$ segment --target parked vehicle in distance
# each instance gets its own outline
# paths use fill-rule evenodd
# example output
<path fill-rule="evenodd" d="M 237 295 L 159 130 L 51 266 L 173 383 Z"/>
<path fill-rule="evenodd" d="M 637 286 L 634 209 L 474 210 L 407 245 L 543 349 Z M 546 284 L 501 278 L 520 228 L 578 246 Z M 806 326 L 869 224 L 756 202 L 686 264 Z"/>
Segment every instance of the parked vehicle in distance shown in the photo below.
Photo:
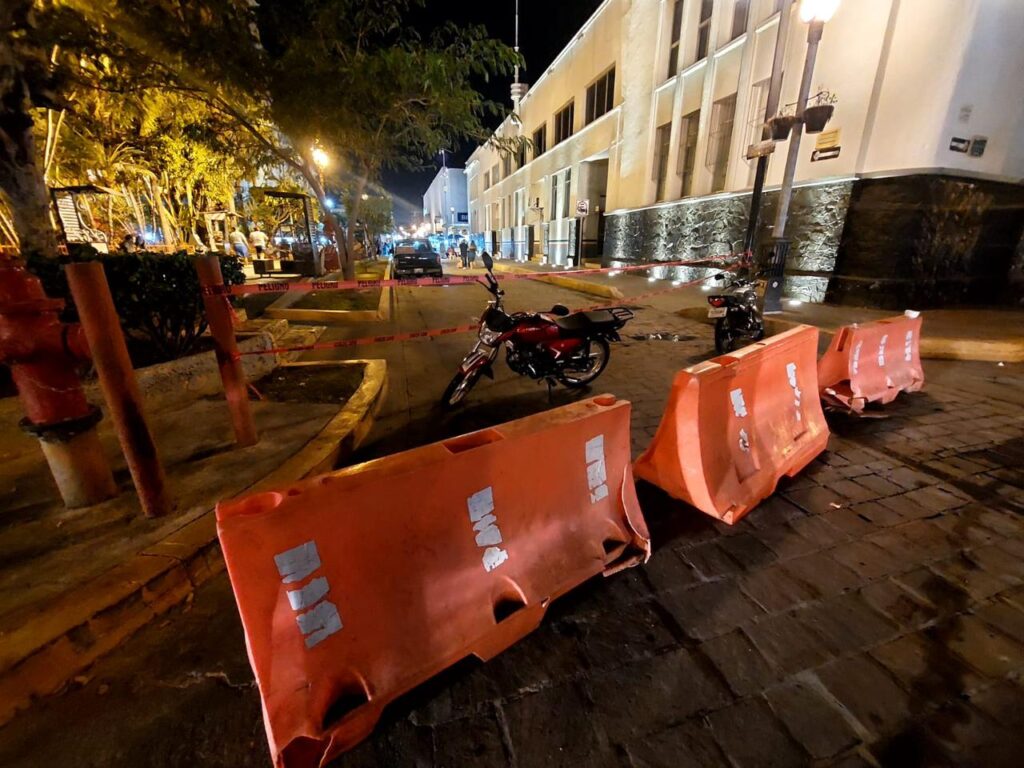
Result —
<path fill-rule="evenodd" d="M 423 276 L 431 276 L 438 277 L 443 276 L 441 255 L 435 251 L 429 240 L 422 238 L 400 240 L 395 244 L 393 274 L 397 278 Z"/>
<path fill-rule="evenodd" d="M 741 340 L 755 342 L 764 338 L 765 333 L 763 319 L 758 304 L 757 285 L 756 281 L 729 276 L 720 273 L 713 278 L 719 281 L 729 280 L 721 293 L 709 296 L 707 300 L 710 305 L 708 317 L 715 319 L 715 349 L 720 354 L 724 354 L 737 348 Z"/>
<path fill-rule="evenodd" d="M 460 404 L 482 375 L 493 378 L 493 364 L 503 346 L 506 351 L 506 361 L 511 369 L 518 374 L 553 383 L 557 381 L 568 387 L 576 388 L 588 385 L 597 379 L 606 367 L 610 357 L 610 341 L 620 341 L 618 332 L 633 316 L 633 312 L 622 307 L 589 311 L 572 312 L 564 305 L 555 305 L 549 312 L 539 313 L 521 312 L 508 314 L 502 306 L 503 291 L 492 274 L 493 260 L 485 251 L 482 257 L 486 271 L 484 286 L 493 296 L 480 319 L 477 344 L 463 360 L 441 399 L 441 406 L 451 409 Z"/>

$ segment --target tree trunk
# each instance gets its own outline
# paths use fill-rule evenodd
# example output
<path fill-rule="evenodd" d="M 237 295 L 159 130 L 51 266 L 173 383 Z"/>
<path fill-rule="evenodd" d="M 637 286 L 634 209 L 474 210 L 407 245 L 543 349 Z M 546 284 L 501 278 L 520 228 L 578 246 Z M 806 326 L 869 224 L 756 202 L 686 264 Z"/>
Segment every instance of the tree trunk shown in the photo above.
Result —
<path fill-rule="evenodd" d="M 0 188 L 6 194 L 14 227 L 18 235 L 22 259 L 37 257 L 52 258 L 57 257 L 57 237 L 50 223 L 48 194 L 42 172 L 36 162 L 28 88 L 20 73 L 14 72 L 14 81 L 6 93 L 0 93 Z"/>
<path fill-rule="evenodd" d="M 362 195 L 366 188 L 366 183 L 365 178 L 360 177 L 357 182 L 349 205 L 348 216 L 348 226 L 346 234 L 346 244 L 347 260 L 351 267 L 353 279 L 355 272 L 354 266 L 355 254 L 357 221 L 360 214 Z M 364 250 L 364 254 L 369 253 Z"/>
<path fill-rule="evenodd" d="M 153 206 L 156 210 L 162 232 L 165 245 L 172 249 L 177 246 L 177 226 L 173 219 L 173 215 L 165 199 L 165 192 L 162 186 L 158 183 L 154 183 L 153 187 Z"/>
<path fill-rule="evenodd" d="M 314 166 L 310 158 L 300 152 L 304 162 L 302 174 L 317 198 L 324 221 L 324 231 L 328 238 L 332 240 L 335 247 L 339 253 L 339 259 L 345 280 L 354 279 L 354 266 L 350 255 L 352 250 L 347 247 L 347 240 L 344 254 L 340 247 L 342 240 L 338 235 L 341 229 L 337 219 L 326 204 L 326 194 L 319 180 L 319 174 L 312 170 Z M 321 250 L 320 262 L 321 272 L 323 267 L 323 258 Z M 353 229 L 350 221 L 349 232 Z"/>

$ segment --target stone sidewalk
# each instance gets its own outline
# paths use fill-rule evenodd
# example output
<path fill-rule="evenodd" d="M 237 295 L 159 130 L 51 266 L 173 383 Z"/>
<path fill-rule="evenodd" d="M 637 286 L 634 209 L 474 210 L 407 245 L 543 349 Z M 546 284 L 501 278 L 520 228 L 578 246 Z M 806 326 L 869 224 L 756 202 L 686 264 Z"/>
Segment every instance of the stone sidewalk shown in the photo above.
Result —
<path fill-rule="evenodd" d="M 828 451 L 737 525 L 728 528 L 641 483 L 640 498 L 656 546 L 651 563 L 607 579 L 597 578 L 553 604 L 541 628 L 488 664 L 465 661 L 394 704 L 369 740 L 336 762 L 344 766 L 632 766 L 1018 766 L 1024 734 L 1024 367 L 926 361 L 926 390 L 888 405 L 886 419 L 829 418 L 833 432 Z M 47 766 L 73 759 L 76 765 L 228 766 L 268 764 L 257 698 L 229 585 L 222 574 L 200 589 L 188 609 L 144 630 L 119 653 L 94 667 L 71 692 L 45 701 L 0 731 L 0 765 Z M 504 373 L 477 388 L 465 412 L 443 419 L 429 406 L 442 371 L 450 371 L 469 345 L 465 337 L 419 347 L 384 433 L 371 443 L 366 457 L 550 407 L 542 389 Z M 679 339 L 640 338 L 616 346 L 601 388 L 633 402 L 633 453 L 645 447 L 657 426 L 672 376 L 678 368 L 709 355 L 710 338 L 702 326 L 664 311 L 644 310 L 628 330 Z M 429 327 L 480 308 L 481 296 L 443 291 L 405 299 L 408 323 L 418 314 Z M 551 298 L 552 286 L 520 291 L 517 300 Z M 571 396 L 556 389 L 555 404 Z"/>

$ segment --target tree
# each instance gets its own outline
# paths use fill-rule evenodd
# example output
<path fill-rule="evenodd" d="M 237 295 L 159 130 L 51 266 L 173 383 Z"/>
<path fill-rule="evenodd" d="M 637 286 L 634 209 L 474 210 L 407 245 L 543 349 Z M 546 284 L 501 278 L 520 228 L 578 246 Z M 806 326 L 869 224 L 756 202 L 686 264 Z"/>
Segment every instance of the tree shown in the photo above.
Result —
<path fill-rule="evenodd" d="M 389 194 L 367 196 L 365 201 L 359 200 L 363 204 L 359 207 L 360 217 L 356 223 L 356 228 L 361 228 L 364 234 L 364 242 L 368 256 L 378 237 L 394 230 L 393 207 L 393 202 Z M 346 198 L 346 205 L 351 205 L 350 194 Z"/>
<path fill-rule="evenodd" d="M 0 182 L 11 203 L 15 228 L 31 248 L 53 249 L 53 234 L 48 231 L 45 186 L 33 153 L 31 107 L 60 107 L 53 95 L 55 78 L 75 87 L 125 94 L 156 88 L 195 99 L 231 121 L 284 167 L 301 176 L 319 200 L 327 234 L 339 240 L 345 274 L 353 274 L 353 226 L 343 233 L 331 212 L 311 153 L 316 141 L 339 157 L 339 174 L 358 191 L 347 219 L 358 220 L 363 190 L 377 181 L 382 168 L 420 165 L 460 138 L 486 138 L 485 117 L 502 112 L 499 105 L 485 100 L 473 86 L 478 79 L 509 72 L 518 57 L 509 47 L 488 37 L 484 28 L 445 25 L 424 39 L 402 22 L 405 13 L 423 0 L 263 0 L 254 8 L 245 0 L 38 0 L 39 14 L 31 0 L 6 0 L 0 19 L 4 36 L 0 46 L 0 138 L 7 156 L 0 161 Z M 56 47 L 63 54 L 51 62 L 47 54 Z"/>
<path fill-rule="evenodd" d="M 10 212 L 10 219 L 18 238 L 22 256 L 26 258 L 35 255 L 53 258 L 56 254 L 56 237 L 49 218 L 49 200 L 42 170 L 37 161 L 32 112 L 34 107 L 57 107 L 56 86 L 48 61 L 45 46 L 40 43 L 33 0 L 5 0 L 0 6 L 0 190 L 5 195 Z"/>

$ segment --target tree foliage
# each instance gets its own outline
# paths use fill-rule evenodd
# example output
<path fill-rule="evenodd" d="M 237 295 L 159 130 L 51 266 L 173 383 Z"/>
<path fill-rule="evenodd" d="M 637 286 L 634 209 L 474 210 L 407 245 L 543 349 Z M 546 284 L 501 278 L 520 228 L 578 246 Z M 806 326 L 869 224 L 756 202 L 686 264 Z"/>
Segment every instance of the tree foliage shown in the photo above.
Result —
<path fill-rule="evenodd" d="M 460 139 L 486 139 L 488 119 L 503 109 L 481 96 L 474 85 L 481 80 L 510 72 L 518 56 L 479 27 L 446 25 L 422 35 L 405 23 L 407 12 L 423 0 L 224 0 L 5 0 L 0 53 L 0 92 L 17 93 L 18 104 L 0 109 L 0 131 L 7 111 L 18 117 L 30 106 L 68 110 L 69 143 L 55 169 L 58 178 L 93 170 L 110 189 L 120 189 L 125 209 L 107 216 L 129 222 L 143 218 L 188 220 L 207 200 L 223 196 L 233 181 L 259 165 L 274 165 L 301 178 L 321 202 L 328 235 L 340 237 L 345 271 L 351 271 L 352 226 L 343 233 L 325 205 L 326 191 L 310 154 L 315 141 L 336 159 L 331 175 L 338 185 L 355 189 L 347 220 L 360 220 L 361 191 L 378 183 L 383 168 L 418 167 Z M 47 114 L 46 145 L 51 145 L 53 119 Z M 131 196 L 123 191 L 132 184 L 148 191 Z M 100 168 L 80 165 L 90 154 Z"/>

